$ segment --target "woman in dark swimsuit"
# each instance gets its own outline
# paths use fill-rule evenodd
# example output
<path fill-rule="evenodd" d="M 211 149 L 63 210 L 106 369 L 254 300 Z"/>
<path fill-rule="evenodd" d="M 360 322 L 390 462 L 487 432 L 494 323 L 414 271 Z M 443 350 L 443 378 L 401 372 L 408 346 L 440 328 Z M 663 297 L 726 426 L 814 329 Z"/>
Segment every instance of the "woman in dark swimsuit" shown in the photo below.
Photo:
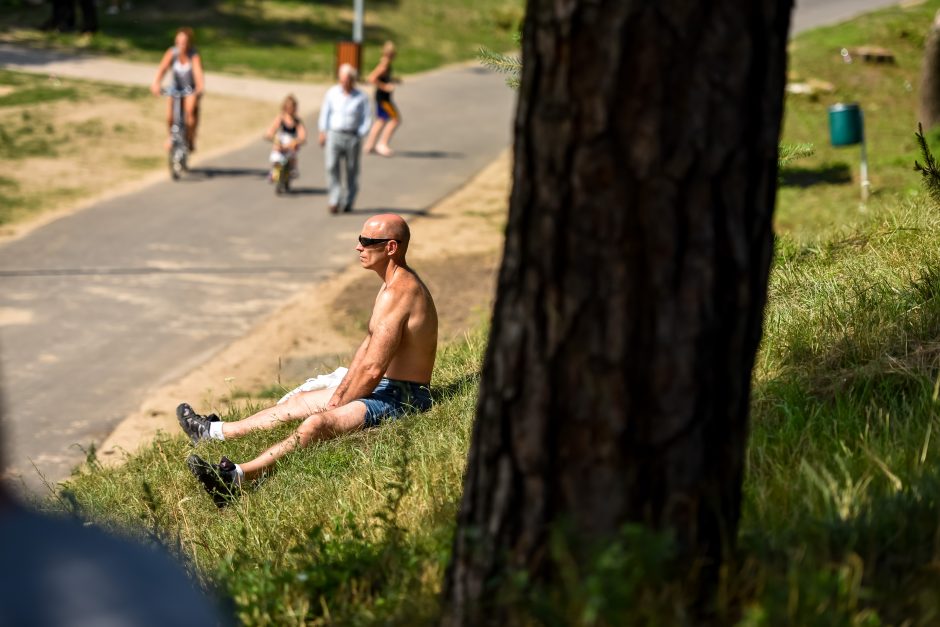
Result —
<path fill-rule="evenodd" d="M 375 69 L 370 74 L 368 79 L 375 87 L 376 118 L 371 128 L 363 149 L 367 154 L 374 152 L 385 157 L 390 157 L 395 153 L 389 146 L 392 135 L 401 123 L 401 117 L 398 109 L 392 101 L 392 94 L 396 83 L 401 81 L 392 76 L 392 61 L 397 53 L 393 42 L 387 41 L 383 47 L 382 57 Z"/>

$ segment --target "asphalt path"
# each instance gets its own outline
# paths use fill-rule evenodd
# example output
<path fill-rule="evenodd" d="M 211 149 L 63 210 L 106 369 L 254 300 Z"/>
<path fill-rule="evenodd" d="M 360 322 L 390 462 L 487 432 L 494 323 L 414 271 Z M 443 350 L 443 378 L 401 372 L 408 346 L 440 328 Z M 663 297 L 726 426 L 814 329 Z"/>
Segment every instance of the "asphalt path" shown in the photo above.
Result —
<path fill-rule="evenodd" d="M 835 24 L 855 17 L 863 13 L 895 5 L 898 1 L 872 0 L 797 0 L 795 8 L 791 17 L 791 34 L 796 34 L 811 28 Z"/>
<path fill-rule="evenodd" d="M 84 456 L 81 448 L 103 440 L 120 420 L 138 407 L 145 393 L 155 385 L 174 380 L 246 332 L 298 290 L 356 262 L 356 236 L 366 216 L 386 210 L 415 217 L 470 178 L 509 145 L 514 94 L 501 77 L 470 65 L 421 75 L 403 83 L 395 94 L 405 119 L 393 145 L 400 150 L 395 158 L 364 157 L 361 191 L 354 212 L 331 217 L 326 210 L 322 153 L 314 142 L 300 153 L 301 174 L 290 197 L 276 197 L 265 179 L 269 143 L 261 141 L 205 163 L 180 182 L 165 181 L 129 195 L 114 198 L 54 222 L 0 248 L 0 311 L 8 324 L 0 325 L 0 353 L 6 409 L 5 440 L 6 471 L 22 477 L 28 490 L 42 486 L 40 474 L 51 482 L 63 479 Z"/>
<path fill-rule="evenodd" d="M 104 202 L 54 222 L 0 248 L 0 371 L 5 398 L 4 451 L 7 474 L 20 477 L 28 490 L 63 479 L 84 456 L 82 448 L 103 440 L 152 387 L 178 378 L 239 337 L 293 293 L 355 262 L 355 236 L 365 216 L 383 210 L 415 217 L 463 183 L 509 145 L 514 95 L 498 76 L 468 65 L 426 74 L 404 83 L 396 96 L 406 118 L 394 144 L 401 150 L 395 159 L 364 158 L 362 188 L 355 213 L 331 217 L 325 210 L 321 152 L 312 144 L 301 153 L 301 175 L 291 196 L 276 198 L 264 180 L 268 144 L 260 142 L 202 164 L 180 183 L 168 181 Z M 148 85 L 153 69 L 110 59 L 94 59 L 0 45 L 0 67 Z M 793 15 L 791 33 L 835 22 L 893 3 L 874 0 L 800 0 Z M 279 101 L 287 91 L 299 92 L 310 103 L 324 87 L 208 74 L 207 85 L 217 92 Z"/>

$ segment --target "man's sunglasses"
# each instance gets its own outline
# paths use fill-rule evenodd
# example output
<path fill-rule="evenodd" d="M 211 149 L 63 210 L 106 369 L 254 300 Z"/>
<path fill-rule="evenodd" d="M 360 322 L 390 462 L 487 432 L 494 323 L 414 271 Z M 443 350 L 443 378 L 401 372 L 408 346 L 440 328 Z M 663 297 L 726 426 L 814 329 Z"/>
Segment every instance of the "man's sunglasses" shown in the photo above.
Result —
<path fill-rule="evenodd" d="M 359 243 L 364 247 L 369 247 L 374 246 L 379 244 L 383 244 L 390 241 L 399 241 L 393 238 L 370 238 L 359 235 L 358 239 Z"/>

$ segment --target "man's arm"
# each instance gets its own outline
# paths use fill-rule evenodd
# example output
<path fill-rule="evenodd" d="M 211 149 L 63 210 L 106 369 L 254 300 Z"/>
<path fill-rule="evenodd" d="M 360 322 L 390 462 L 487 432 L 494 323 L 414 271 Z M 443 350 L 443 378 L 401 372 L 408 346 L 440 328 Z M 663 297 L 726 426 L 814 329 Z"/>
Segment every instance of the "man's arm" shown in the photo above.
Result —
<path fill-rule="evenodd" d="M 350 378 L 350 373 L 354 372 L 358 370 L 367 350 L 371 336 L 369 332 L 358 348 L 350 364 L 347 369 L 347 373 L 337 387 L 326 406 L 329 410 L 341 404 L 337 401 L 342 397 L 349 386 Z"/>
<path fill-rule="evenodd" d="M 358 136 L 361 138 L 368 134 L 372 123 L 371 109 L 368 97 L 364 97 L 360 100 L 360 104 L 362 111 L 362 122 L 358 130 Z"/>
<path fill-rule="evenodd" d="M 330 401 L 330 406 L 339 406 L 368 395 L 373 391 L 386 371 L 400 344 L 409 309 L 404 296 L 387 289 L 377 300 L 372 319 L 372 327 L 368 336 L 360 348 L 362 355 L 358 352 L 346 375 Z"/>
<path fill-rule="evenodd" d="M 319 133 L 318 138 L 318 142 L 321 147 L 325 145 L 327 128 L 331 107 L 331 90 L 328 90 L 322 103 L 318 120 L 318 127 Z"/>

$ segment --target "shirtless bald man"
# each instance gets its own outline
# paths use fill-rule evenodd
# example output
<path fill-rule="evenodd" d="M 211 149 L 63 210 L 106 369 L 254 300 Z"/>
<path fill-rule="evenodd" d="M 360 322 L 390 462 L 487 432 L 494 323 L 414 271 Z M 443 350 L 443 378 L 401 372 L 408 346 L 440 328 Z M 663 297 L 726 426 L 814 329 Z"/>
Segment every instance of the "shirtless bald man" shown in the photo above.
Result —
<path fill-rule="evenodd" d="M 436 355 L 438 324 L 436 309 L 430 293 L 416 273 L 408 267 L 405 257 L 410 239 L 409 227 L 401 217 L 393 214 L 371 216 L 364 224 L 356 247 L 362 267 L 376 272 L 383 281 L 375 301 L 366 337 L 357 350 L 345 376 L 337 387 L 295 394 L 279 404 L 239 421 L 222 422 L 214 414 L 206 417 L 197 414 L 185 402 L 177 407 L 178 422 L 195 444 L 201 440 L 238 438 L 254 431 L 272 429 L 292 420 L 301 423 L 291 436 L 269 448 L 253 460 L 237 464 L 225 457 L 217 464 L 211 464 L 194 454 L 186 460 L 190 470 L 220 507 L 233 495 L 244 480 L 255 478 L 289 452 L 341 434 L 379 425 L 383 420 L 397 418 L 408 410 L 425 411 L 431 404 L 429 385 Z"/>

